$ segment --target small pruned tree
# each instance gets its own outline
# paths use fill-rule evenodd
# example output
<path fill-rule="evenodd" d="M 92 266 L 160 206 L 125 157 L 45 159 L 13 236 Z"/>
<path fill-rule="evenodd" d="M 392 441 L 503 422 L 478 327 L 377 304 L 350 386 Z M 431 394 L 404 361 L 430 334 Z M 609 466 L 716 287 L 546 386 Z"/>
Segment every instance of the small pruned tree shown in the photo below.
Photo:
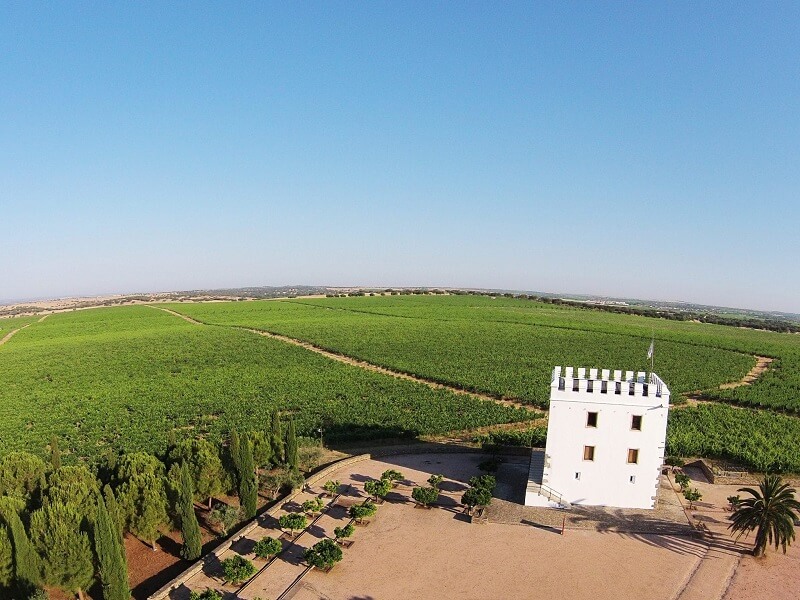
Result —
<path fill-rule="evenodd" d="M 689 476 L 682 472 L 675 472 L 675 482 L 680 486 L 681 490 L 685 490 L 689 486 L 690 482 Z"/>
<path fill-rule="evenodd" d="M 341 483 L 337 480 L 328 480 L 323 486 L 324 491 L 331 497 L 335 495 L 339 490 Z"/>
<path fill-rule="evenodd" d="M 393 487 L 397 485 L 400 482 L 405 480 L 405 477 L 403 473 L 393 469 L 388 469 L 382 473 L 380 479 L 383 480 L 387 480 L 391 482 Z"/>
<path fill-rule="evenodd" d="M 225 581 L 237 586 L 242 582 L 247 580 L 255 574 L 256 569 L 252 562 L 237 554 L 222 561 L 221 564 Z"/>
<path fill-rule="evenodd" d="M 201 592 L 195 591 L 191 591 L 189 600 L 223 600 L 222 594 L 218 591 L 208 588 Z"/>
<path fill-rule="evenodd" d="M 415 487 L 412 491 L 412 497 L 420 506 L 427 507 L 434 503 L 438 499 L 439 491 L 436 487 L 430 486 L 432 487 Z"/>
<path fill-rule="evenodd" d="M 731 510 L 735 510 L 738 506 L 741 500 L 740 495 L 733 495 L 726 498 L 729 503 L 729 505 Z"/>
<path fill-rule="evenodd" d="M 358 523 L 362 522 L 366 519 L 375 515 L 377 511 L 377 505 L 368 500 L 363 503 L 351 506 L 348 512 L 349 516 Z"/>
<path fill-rule="evenodd" d="M 756 557 L 763 556 L 768 546 L 773 544 L 776 550 L 781 547 L 784 554 L 795 537 L 794 523 L 800 512 L 800 503 L 795 497 L 796 490 L 783 482 L 780 476 L 767 474 L 756 489 L 747 487 L 737 490 L 751 496 L 740 500 L 736 509 L 730 517 L 731 523 L 729 527 L 737 536 L 737 542 L 741 535 L 756 531 L 753 553 Z"/>
<path fill-rule="evenodd" d="M 444 478 L 444 476 L 440 474 L 434 474 L 429 477 L 427 481 L 430 486 L 438 490 Z"/>
<path fill-rule="evenodd" d="M 255 556 L 262 559 L 269 559 L 279 554 L 282 550 L 282 543 L 277 539 L 270 537 L 264 537 L 256 543 L 253 549 Z"/>
<path fill-rule="evenodd" d="M 292 536 L 296 530 L 297 531 L 304 530 L 307 526 L 307 519 L 305 515 L 298 513 L 289 513 L 281 516 L 279 519 L 279 525 L 282 529 L 289 530 Z"/>
<path fill-rule="evenodd" d="M 471 477 L 469 481 L 469 485 L 474 488 L 484 489 L 489 490 L 490 494 L 493 493 L 496 487 L 496 478 L 492 475 L 486 474 L 484 475 Z"/>
<path fill-rule="evenodd" d="M 369 480 L 365 482 L 364 487 L 365 491 L 373 497 L 376 502 L 380 498 L 384 498 L 389 492 L 391 490 L 392 484 L 389 479 L 382 479 L 380 480 Z"/>
<path fill-rule="evenodd" d="M 236 507 L 221 503 L 217 503 L 212 509 L 208 518 L 211 523 L 219 527 L 222 537 L 227 536 L 230 529 L 241 521 L 241 510 Z"/>
<path fill-rule="evenodd" d="M 348 524 L 343 527 L 336 527 L 334 530 L 334 535 L 336 540 L 339 541 L 343 540 L 352 536 L 355 530 L 354 526 L 352 524 Z"/>
<path fill-rule="evenodd" d="M 343 553 L 341 547 L 331 539 L 327 538 L 317 543 L 313 546 L 305 551 L 304 557 L 307 563 L 313 567 L 320 569 L 328 570 L 343 558 Z"/>
<path fill-rule="evenodd" d="M 468 507 L 470 514 L 475 506 L 487 506 L 490 504 L 492 497 L 492 493 L 488 488 L 482 487 L 472 487 L 465 491 L 465 492 L 462 496 L 461 503 Z"/>
<path fill-rule="evenodd" d="M 310 515 L 314 515 L 321 512 L 324 507 L 324 502 L 319 498 L 315 498 L 304 501 L 302 504 L 302 510 L 306 513 Z"/>
<path fill-rule="evenodd" d="M 702 495 L 697 488 L 686 488 L 683 493 L 684 498 L 689 502 L 689 508 L 691 511 L 694 507 L 694 503 L 702 499 Z"/>

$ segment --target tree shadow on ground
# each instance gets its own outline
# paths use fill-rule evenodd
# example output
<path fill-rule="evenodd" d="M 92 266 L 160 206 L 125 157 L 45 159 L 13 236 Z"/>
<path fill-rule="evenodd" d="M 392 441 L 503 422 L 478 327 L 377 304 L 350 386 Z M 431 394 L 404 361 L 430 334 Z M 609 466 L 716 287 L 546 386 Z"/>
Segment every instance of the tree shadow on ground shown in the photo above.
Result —
<path fill-rule="evenodd" d="M 256 542 L 248 537 L 242 537 L 235 541 L 231 545 L 231 549 L 235 552 L 241 555 L 247 555 L 253 553 Z"/>
<path fill-rule="evenodd" d="M 444 481 L 440 484 L 439 489 L 443 492 L 452 492 L 450 493 L 462 492 L 470 487 L 463 483 L 451 481 Z"/>

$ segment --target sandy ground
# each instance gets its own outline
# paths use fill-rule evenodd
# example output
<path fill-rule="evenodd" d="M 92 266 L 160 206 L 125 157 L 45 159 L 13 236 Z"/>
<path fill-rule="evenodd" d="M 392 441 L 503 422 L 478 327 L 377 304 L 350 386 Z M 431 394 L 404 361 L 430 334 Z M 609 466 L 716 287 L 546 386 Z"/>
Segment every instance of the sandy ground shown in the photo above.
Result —
<path fill-rule="evenodd" d="M 704 544 L 678 536 L 635 535 L 570 530 L 563 536 L 551 530 L 533 526 L 496 524 L 480 525 L 470 523 L 457 504 L 468 477 L 477 474 L 480 455 L 418 455 L 361 463 L 341 474 L 356 485 L 366 476 L 377 477 L 385 468 L 398 468 L 413 482 L 422 483 L 433 472 L 446 472 L 450 477 L 442 487 L 446 491 L 442 507 L 429 510 L 417 509 L 408 501 L 388 502 L 381 507 L 372 525 L 356 532 L 354 546 L 346 551 L 344 561 L 327 574 L 312 570 L 298 586 L 296 599 L 382 599 L 433 598 L 440 599 L 561 598 L 580 599 L 625 598 L 670 599 L 683 586 L 704 553 Z M 397 494 L 404 498 L 410 497 L 410 486 L 401 486 Z"/>
<path fill-rule="evenodd" d="M 218 562 L 213 562 L 199 575 L 171 595 L 175 600 L 188 597 L 189 590 L 212 587 L 248 600 L 277 598 L 302 577 L 286 597 L 338 600 L 432 598 L 441 599 L 560 598 L 596 600 L 646 599 L 717 600 L 725 593 L 740 552 L 727 552 L 721 561 L 706 541 L 678 535 L 634 534 L 605 531 L 568 529 L 563 536 L 553 529 L 530 524 L 471 524 L 458 503 L 469 477 L 479 473 L 480 454 L 432 454 L 398 456 L 361 462 L 331 475 L 350 486 L 349 492 L 297 539 L 284 541 L 285 552 L 240 590 L 219 581 Z M 347 523 L 345 506 L 364 498 L 363 483 L 390 468 L 401 470 L 407 479 L 391 493 L 369 526 L 356 528 L 353 547 L 346 549 L 344 559 L 329 574 L 306 570 L 302 557 L 304 550 L 333 532 L 333 528 Z M 430 510 L 415 508 L 410 499 L 412 485 L 423 484 L 431 473 L 446 474 L 438 507 Z M 236 551 L 251 558 L 252 543 L 264 535 L 280 536 L 274 518 L 266 518 L 253 534 L 237 541 L 223 559 Z M 283 506 L 283 512 L 296 511 L 300 502 L 321 492 L 315 488 Z"/>
<path fill-rule="evenodd" d="M 685 470 L 692 479 L 691 487 L 696 487 L 704 496 L 697 504 L 697 509 L 689 512 L 694 521 L 704 523 L 710 534 L 711 551 L 708 555 L 715 556 L 717 569 L 730 569 L 725 588 L 715 598 L 721 597 L 725 600 L 751 600 L 755 598 L 769 598 L 773 600 L 795 600 L 800 597 L 800 532 L 795 528 L 797 540 L 785 555 L 770 547 L 765 557 L 755 559 L 751 553 L 753 536 L 742 537 L 737 544 L 727 531 L 729 515 L 727 497 L 737 494 L 741 485 L 711 485 L 698 469 L 689 467 Z M 703 573 L 699 571 L 693 581 L 695 589 L 702 589 L 706 582 L 701 581 Z M 703 600 L 703 595 L 690 596 Z M 680 600 L 691 597 L 686 594 Z"/>

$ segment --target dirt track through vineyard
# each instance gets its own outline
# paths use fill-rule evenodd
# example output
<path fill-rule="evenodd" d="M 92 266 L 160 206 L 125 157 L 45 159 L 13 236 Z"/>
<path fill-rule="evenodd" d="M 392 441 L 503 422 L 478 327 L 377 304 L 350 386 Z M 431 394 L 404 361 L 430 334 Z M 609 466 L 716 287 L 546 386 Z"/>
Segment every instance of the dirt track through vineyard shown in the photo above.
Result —
<path fill-rule="evenodd" d="M 348 356 L 335 353 L 305 341 L 279 334 L 251 328 L 234 326 L 235 328 L 304 348 L 309 351 L 314 352 L 332 360 L 381 374 L 425 385 L 431 389 L 446 390 L 455 394 L 464 395 L 510 407 L 541 411 L 541 409 L 511 399 L 501 399 L 485 394 L 469 391 L 453 386 L 442 384 L 434 381 L 384 367 Z M 188 322 L 197 325 L 204 325 L 204 324 L 185 315 L 169 309 L 148 304 L 152 308 L 164 311 L 183 319 Z"/>
<path fill-rule="evenodd" d="M 754 355 L 756 363 L 742 379 L 736 382 L 724 383 L 719 386 L 720 390 L 732 389 L 743 386 L 751 385 L 764 373 L 768 370 L 770 365 L 774 359 L 769 357 Z M 703 392 L 698 390 L 686 396 L 688 406 L 696 406 L 700 404 L 716 404 L 720 402 L 706 399 L 703 396 Z M 745 409 L 745 406 L 738 406 L 733 403 L 728 405 L 738 409 Z"/>
<path fill-rule="evenodd" d="M 8 342 L 15 334 L 31 325 L 31 323 L 29 323 L 17 329 L 11 331 L 3 337 L 0 341 L 0 346 Z"/>

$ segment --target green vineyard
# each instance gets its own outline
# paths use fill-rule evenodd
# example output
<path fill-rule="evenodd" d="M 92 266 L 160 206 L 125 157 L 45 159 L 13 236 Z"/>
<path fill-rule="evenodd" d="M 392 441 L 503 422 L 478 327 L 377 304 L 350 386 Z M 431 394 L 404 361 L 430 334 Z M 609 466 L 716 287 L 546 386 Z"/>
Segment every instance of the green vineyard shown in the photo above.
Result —
<path fill-rule="evenodd" d="M 55 314 L 40 323 L 38 318 L 0 319 L 0 336 L 30 322 L 0 349 L 0 452 L 25 449 L 41 453 L 52 435 L 58 435 L 71 458 L 92 458 L 111 449 L 159 451 L 171 429 L 180 437 L 219 436 L 232 429 L 266 428 L 269 413 L 276 408 L 294 416 L 300 432 L 317 436 L 321 427 L 328 442 L 440 434 L 537 419 L 536 408 L 547 408 L 550 372 L 555 365 L 646 370 L 646 349 L 655 337 L 656 370 L 669 384 L 676 402 L 689 395 L 763 409 L 749 412 L 722 405 L 672 409 L 668 444 L 673 454 L 717 456 L 758 468 L 800 471 L 798 419 L 784 413 L 800 412 L 800 336 L 585 310 L 518 299 L 471 296 L 384 296 L 365 297 L 171 304 L 169 308 L 203 323 L 196 325 L 156 307 L 140 306 L 96 309 Z M 438 383 L 530 405 L 532 410 L 519 409 L 350 366 L 286 342 L 258 335 L 246 329 L 266 331 L 308 342 L 328 351 Z M 719 385 L 741 380 L 756 363 L 755 355 L 774 358 L 768 370 L 752 384 L 722 390 Z"/>

